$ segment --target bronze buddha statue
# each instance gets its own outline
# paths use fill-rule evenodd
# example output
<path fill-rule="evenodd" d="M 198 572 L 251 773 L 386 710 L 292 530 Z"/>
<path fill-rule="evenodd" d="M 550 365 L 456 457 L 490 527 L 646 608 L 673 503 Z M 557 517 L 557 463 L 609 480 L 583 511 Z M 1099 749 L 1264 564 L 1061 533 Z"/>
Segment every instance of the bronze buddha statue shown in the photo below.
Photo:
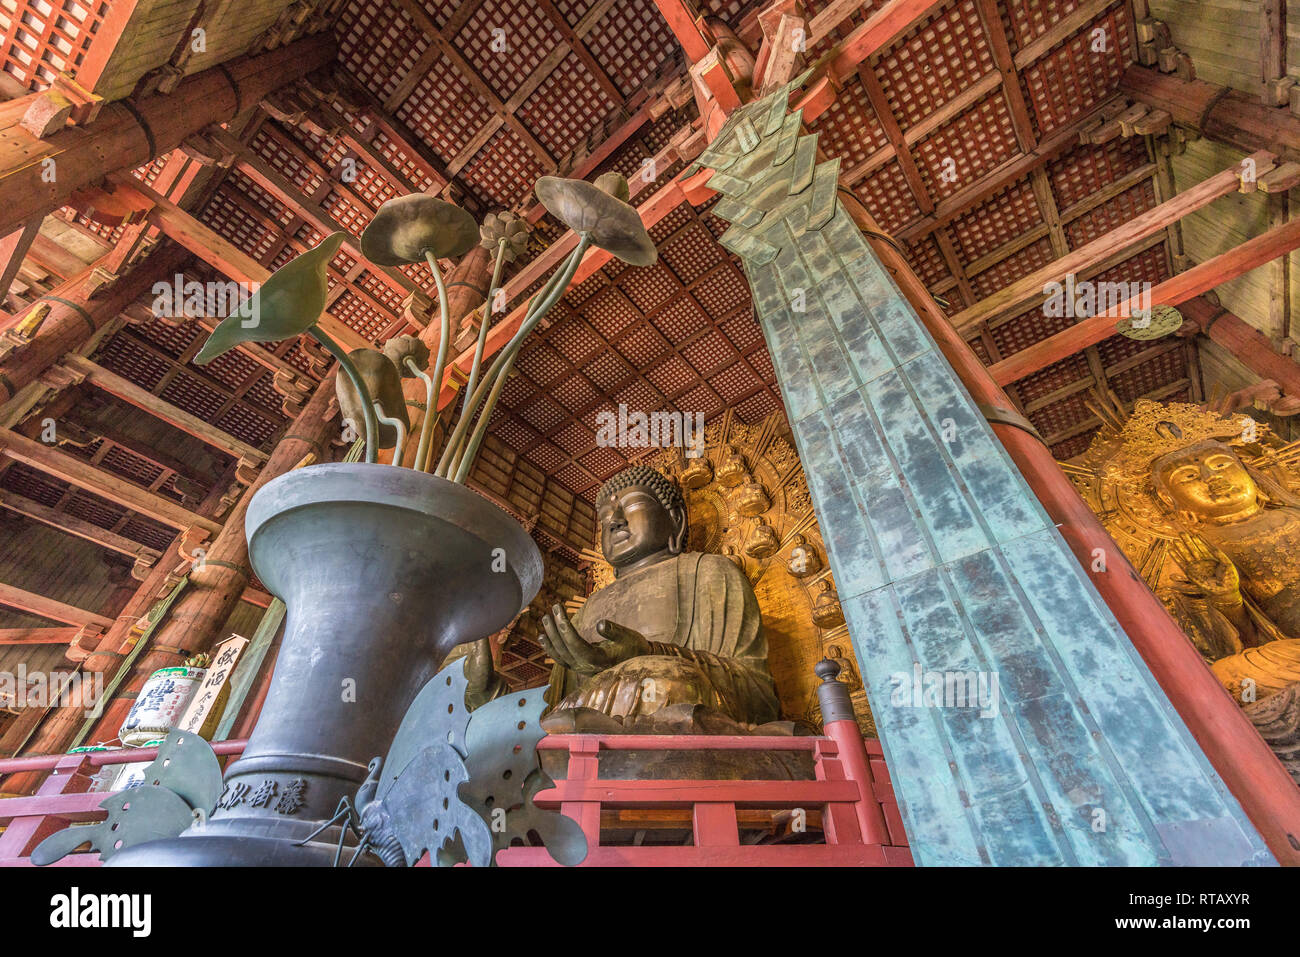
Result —
<path fill-rule="evenodd" d="M 601 489 L 596 500 L 602 554 L 614 569 L 614 581 L 594 592 L 572 619 L 557 604 L 543 620 L 541 643 L 555 663 L 548 695 L 553 710 L 542 722 L 548 731 L 646 732 L 743 731 L 778 719 L 779 705 L 767 663 L 767 646 L 755 593 L 742 571 L 725 556 L 685 551 L 688 527 L 684 497 L 674 482 L 648 466 L 638 464 L 613 477 Z"/>

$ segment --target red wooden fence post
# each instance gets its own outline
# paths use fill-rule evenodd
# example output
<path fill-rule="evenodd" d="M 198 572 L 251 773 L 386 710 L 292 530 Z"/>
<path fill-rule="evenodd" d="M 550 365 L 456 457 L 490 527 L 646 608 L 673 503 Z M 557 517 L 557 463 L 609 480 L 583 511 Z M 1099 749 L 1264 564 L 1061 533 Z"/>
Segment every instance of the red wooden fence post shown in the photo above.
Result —
<path fill-rule="evenodd" d="M 47 836 L 65 827 L 67 822 L 57 817 L 42 815 L 13 819 L 0 836 L 0 860 L 28 857 L 32 848 Z M 89 766 L 90 754 L 85 752 L 63 757 L 36 791 L 36 796 L 45 796 L 88 791 L 90 785 Z"/>
<path fill-rule="evenodd" d="M 598 778 L 598 755 L 600 747 L 599 737 L 580 735 L 568 739 L 569 757 L 566 780 L 595 782 Z M 601 805 L 599 801 L 563 801 L 560 809 L 562 813 L 578 822 L 586 837 L 589 848 L 598 847 L 600 842 L 600 817 Z"/>
<path fill-rule="evenodd" d="M 824 733 L 838 745 L 838 758 L 848 779 L 856 783 L 861 793 L 856 808 L 863 843 L 884 845 L 890 843 L 883 813 L 875 792 L 874 782 L 865 745 L 859 729 L 847 686 L 836 680 L 841 668 L 832 661 L 824 659 L 815 666 L 814 673 L 823 680 L 817 691 L 822 713 Z"/>

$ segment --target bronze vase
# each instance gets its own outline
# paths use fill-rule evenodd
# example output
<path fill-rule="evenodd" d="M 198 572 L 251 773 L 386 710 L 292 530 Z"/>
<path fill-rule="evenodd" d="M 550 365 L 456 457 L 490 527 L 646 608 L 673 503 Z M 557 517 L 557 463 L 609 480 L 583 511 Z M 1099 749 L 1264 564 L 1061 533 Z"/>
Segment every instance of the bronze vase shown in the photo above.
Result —
<path fill-rule="evenodd" d="M 490 635 L 508 624 L 539 590 L 543 568 L 540 553 L 529 535 L 504 511 L 462 485 L 409 469 L 377 464 L 329 464 L 295 470 L 268 483 L 251 501 L 246 522 L 252 565 L 263 584 L 287 605 L 285 630 L 268 695 L 244 753 L 225 773 L 225 793 L 212 817 L 173 839 L 152 842 L 121 852 L 112 865 L 329 865 L 339 833 L 331 828 L 306 846 L 295 845 L 333 815 L 342 797 L 355 795 L 372 757 L 385 754 L 410 703 L 456 644 Z"/>

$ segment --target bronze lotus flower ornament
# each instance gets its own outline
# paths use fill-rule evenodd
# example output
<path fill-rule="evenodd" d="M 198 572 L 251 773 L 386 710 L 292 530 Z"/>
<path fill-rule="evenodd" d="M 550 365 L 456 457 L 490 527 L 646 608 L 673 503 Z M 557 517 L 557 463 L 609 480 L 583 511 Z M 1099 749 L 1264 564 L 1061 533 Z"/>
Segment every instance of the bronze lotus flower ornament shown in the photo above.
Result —
<path fill-rule="evenodd" d="M 377 265 L 396 266 L 425 261 L 430 254 L 436 259 L 452 258 L 464 255 L 478 242 L 479 230 L 473 216 L 458 206 L 425 194 L 412 194 L 385 202 L 362 234 L 360 244 L 362 255 Z"/>
<path fill-rule="evenodd" d="M 392 448 L 403 441 L 409 425 L 403 392 L 397 367 L 386 354 L 377 350 L 363 348 L 349 352 L 349 358 L 358 371 L 369 395 L 363 397 L 350 379 L 345 376 L 338 376 L 335 383 L 341 416 L 358 428 L 364 420 L 364 403 L 369 400 L 379 407 L 376 411 L 381 424 L 378 431 L 377 446 L 383 449 Z"/>
<path fill-rule="evenodd" d="M 481 246 L 490 250 L 501 250 L 502 257 L 505 262 L 513 262 L 526 251 L 529 233 L 528 225 L 521 219 L 506 212 L 488 213 L 480 229 Z"/>
<path fill-rule="evenodd" d="M 397 368 L 403 378 L 416 378 L 428 365 L 430 354 L 428 346 L 416 336 L 403 334 L 389 339 L 384 345 L 382 351 Z M 411 365 L 406 365 L 409 358 Z"/>
<path fill-rule="evenodd" d="M 626 179 L 621 174 L 611 172 L 602 175 L 595 183 L 549 176 L 540 178 L 536 186 L 536 195 L 548 212 L 581 236 L 588 236 L 592 245 L 602 248 L 621 260 L 635 266 L 652 266 L 657 258 L 657 251 L 636 209 L 627 203 L 630 193 Z"/>
<path fill-rule="evenodd" d="M 328 291 L 327 268 L 346 236 L 344 232 L 336 232 L 277 270 L 262 284 L 244 309 L 228 316 L 215 328 L 194 361 L 198 365 L 204 365 L 244 342 L 278 342 L 308 331 L 319 319 L 324 310 Z"/>

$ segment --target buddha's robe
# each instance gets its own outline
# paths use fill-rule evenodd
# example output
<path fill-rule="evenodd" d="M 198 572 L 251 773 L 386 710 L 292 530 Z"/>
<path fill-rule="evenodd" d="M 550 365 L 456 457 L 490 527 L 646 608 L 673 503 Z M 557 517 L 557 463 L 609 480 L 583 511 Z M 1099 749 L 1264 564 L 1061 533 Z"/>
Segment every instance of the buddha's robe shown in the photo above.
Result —
<path fill-rule="evenodd" d="M 778 719 L 779 705 L 767 664 L 767 647 L 756 597 L 745 575 L 723 555 L 686 553 L 625 574 L 592 595 L 571 622 L 587 642 L 599 642 L 596 623 L 605 618 L 641 633 L 652 645 L 652 654 L 630 659 L 594 675 L 582 676 L 559 664 L 552 670 L 550 699 L 557 709 L 587 707 L 621 719 L 651 714 L 667 706 L 700 703 L 751 726 Z"/>

